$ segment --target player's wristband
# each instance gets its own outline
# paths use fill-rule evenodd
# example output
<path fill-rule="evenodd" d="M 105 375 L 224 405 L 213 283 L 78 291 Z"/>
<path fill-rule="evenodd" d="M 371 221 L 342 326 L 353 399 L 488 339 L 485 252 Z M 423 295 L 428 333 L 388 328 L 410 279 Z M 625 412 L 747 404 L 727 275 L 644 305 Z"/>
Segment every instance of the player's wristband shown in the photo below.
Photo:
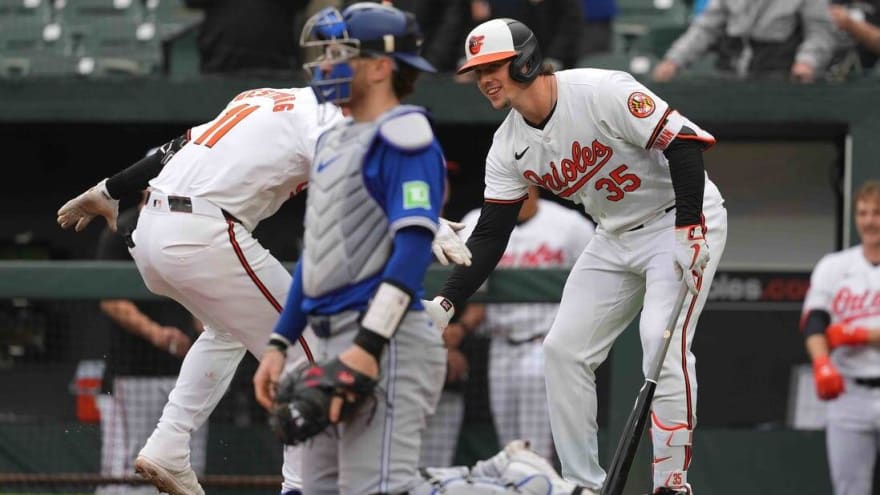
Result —
<path fill-rule="evenodd" d="M 361 329 L 355 339 L 355 343 L 374 355 L 378 360 L 386 343 L 391 339 L 396 332 L 412 301 L 412 296 L 406 288 L 390 280 L 385 280 L 380 283 L 361 320 Z"/>
<path fill-rule="evenodd" d="M 286 352 L 291 343 L 288 340 L 282 336 L 277 334 L 271 334 L 268 344 L 268 347 L 279 351 L 286 356 Z"/>

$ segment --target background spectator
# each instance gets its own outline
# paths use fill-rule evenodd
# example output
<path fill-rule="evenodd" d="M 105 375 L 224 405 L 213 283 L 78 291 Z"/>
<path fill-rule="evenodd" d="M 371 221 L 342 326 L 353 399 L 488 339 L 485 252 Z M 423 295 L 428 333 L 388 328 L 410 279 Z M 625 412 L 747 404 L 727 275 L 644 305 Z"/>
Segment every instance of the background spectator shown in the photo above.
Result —
<path fill-rule="evenodd" d="M 846 1 L 834 1 L 829 8 L 830 15 L 837 28 L 848 36 L 848 41 L 854 43 L 861 69 L 868 69 L 874 67 L 880 54 L 880 0 Z"/>
<path fill-rule="evenodd" d="M 461 20 L 469 18 L 470 12 L 470 0 L 394 0 L 394 6 L 403 10 L 414 13 L 423 32 L 424 40 L 422 47 L 422 56 L 426 58 L 441 72 L 452 72 L 457 68 L 456 64 L 459 58 L 463 41 L 469 29 L 469 25 Z"/>
<path fill-rule="evenodd" d="M 184 0 L 187 7 L 205 10 L 198 38 L 201 73 L 246 73 L 252 75 L 288 77 L 299 70 L 297 56 L 299 42 L 296 27 L 296 15 L 307 6 L 308 0 L 249 0 L 245 2 L 238 0 Z"/>
<path fill-rule="evenodd" d="M 833 29 L 827 9 L 827 0 L 711 0 L 701 16 L 696 17 L 689 28 L 672 46 L 652 73 L 656 81 L 667 81 L 675 77 L 681 69 L 694 62 L 714 46 L 719 54 L 719 69 L 743 77 L 789 77 L 798 82 L 812 82 L 819 77 L 831 58 L 834 45 Z"/>

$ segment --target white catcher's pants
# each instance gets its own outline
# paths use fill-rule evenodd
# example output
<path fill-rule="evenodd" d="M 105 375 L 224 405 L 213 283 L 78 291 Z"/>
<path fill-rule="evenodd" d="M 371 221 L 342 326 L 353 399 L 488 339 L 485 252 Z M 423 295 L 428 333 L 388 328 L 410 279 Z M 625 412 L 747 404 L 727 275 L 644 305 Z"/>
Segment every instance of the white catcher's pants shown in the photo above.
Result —
<path fill-rule="evenodd" d="M 596 379 L 594 371 L 606 358 L 614 342 L 641 309 L 640 332 L 643 351 L 643 373 L 648 373 L 681 284 L 673 266 L 674 228 L 674 210 L 650 222 L 640 229 L 615 235 L 599 229 L 573 268 L 566 283 L 557 316 L 544 343 L 546 376 L 552 432 L 562 466 L 563 477 L 590 488 L 600 488 L 606 474 L 598 463 Z M 690 435 L 696 420 L 696 400 L 697 388 L 694 357 L 690 349 L 697 321 L 709 292 L 711 282 L 724 250 L 727 230 L 726 213 L 715 190 L 715 198 L 707 196 L 704 203 L 710 258 L 699 297 L 686 299 L 667 353 L 653 402 L 654 459 L 654 486 L 684 484 L 690 456 Z M 667 429 L 657 428 L 658 422 Z"/>
<path fill-rule="evenodd" d="M 148 201 L 141 213 L 133 238 L 135 245 L 131 253 L 148 288 L 154 293 L 167 296 L 179 302 L 204 323 L 205 329 L 187 353 L 175 386 L 170 395 L 156 429 L 141 452 L 170 468 L 182 468 L 190 463 L 189 441 L 191 433 L 204 423 L 226 391 L 245 350 L 259 357 L 264 349 L 289 290 L 291 275 L 242 225 L 223 218 L 222 212 L 200 203 L 202 214 L 167 211 L 167 203 Z M 295 449 L 285 449 L 285 487 L 298 487 L 300 468 Z M 300 346 L 290 351 L 291 358 L 302 363 L 307 359 Z M 306 340 L 312 341 L 315 337 L 307 330 Z"/>

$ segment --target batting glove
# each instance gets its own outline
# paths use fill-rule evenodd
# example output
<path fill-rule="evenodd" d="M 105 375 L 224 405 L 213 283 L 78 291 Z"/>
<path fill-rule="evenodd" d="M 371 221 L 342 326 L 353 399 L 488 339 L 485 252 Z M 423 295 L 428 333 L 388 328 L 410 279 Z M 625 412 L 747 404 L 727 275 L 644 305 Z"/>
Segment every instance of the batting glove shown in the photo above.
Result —
<path fill-rule="evenodd" d="M 115 233 L 117 229 L 118 206 L 119 201 L 112 198 L 108 192 L 106 186 L 106 178 L 90 189 L 64 204 L 57 212 L 57 222 L 61 227 L 66 229 L 73 225 L 76 232 L 82 231 L 95 217 L 99 215 L 105 218 L 109 227 Z"/>
<path fill-rule="evenodd" d="M 870 335 L 869 330 L 865 328 L 851 326 L 843 323 L 836 323 L 829 326 L 826 330 L 826 335 L 829 345 L 833 348 L 840 346 L 857 346 L 869 343 Z"/>
<path fill-rule="evenodd" d="M 452 222 L 440 217 L 439 222 L 439 228 L 432 243 L 432 250 L 439 262 L 443 265 L 447 265 L 451 262 L 460 265 L 471 266 L 471 252 L 465 244 L 456 233 L 465 227 L 464 223 Z"/>
<path fill-rule="evenodd" d="M 689 289 L 693 294 L 697 294 L 701 287 L 703 272 L 709 260 L 709 249 L 705 237 L 704 228 L 700 225 L 690 225 L 675 228 L 675 235 L 676 242 L 674 254 L 675 268 L 679 278 L 683 277 Z"/>
<path fill-rule="evenodd" d="M 441 296 L 437 296 L 432 301 L 422 300 L 423 306 L 435 325 L 441 330 L 445 329 L 448 325 L 455 313 L 453 304 L 447 299 Z"/>
<path fill-rule="evenodd" d="M 815 359 L 813 363 L 814 381 L 819 398 L 823 400 L 830 400 L 839 396 L 844 390 L 844 383 L 842 377 L 831 362 L 828 355 Z"/>

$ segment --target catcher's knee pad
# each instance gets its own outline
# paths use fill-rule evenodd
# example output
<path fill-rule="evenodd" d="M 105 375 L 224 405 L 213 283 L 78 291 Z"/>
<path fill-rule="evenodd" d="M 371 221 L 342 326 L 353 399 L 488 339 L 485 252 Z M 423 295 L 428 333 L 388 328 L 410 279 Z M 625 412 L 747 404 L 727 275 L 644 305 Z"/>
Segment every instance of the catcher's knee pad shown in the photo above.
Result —
<path fill-rule="evenodd" d="M 672 488 L 687 487 L 687 470 L 691 460 L 691 451 L 693 430 L 688 428 L 686 424 L 664 423 L 652 412 L 651 416 L 652 422 L 651 428 L 654 456 L 652 466 L 654 487 L 668 487 Z"/>

